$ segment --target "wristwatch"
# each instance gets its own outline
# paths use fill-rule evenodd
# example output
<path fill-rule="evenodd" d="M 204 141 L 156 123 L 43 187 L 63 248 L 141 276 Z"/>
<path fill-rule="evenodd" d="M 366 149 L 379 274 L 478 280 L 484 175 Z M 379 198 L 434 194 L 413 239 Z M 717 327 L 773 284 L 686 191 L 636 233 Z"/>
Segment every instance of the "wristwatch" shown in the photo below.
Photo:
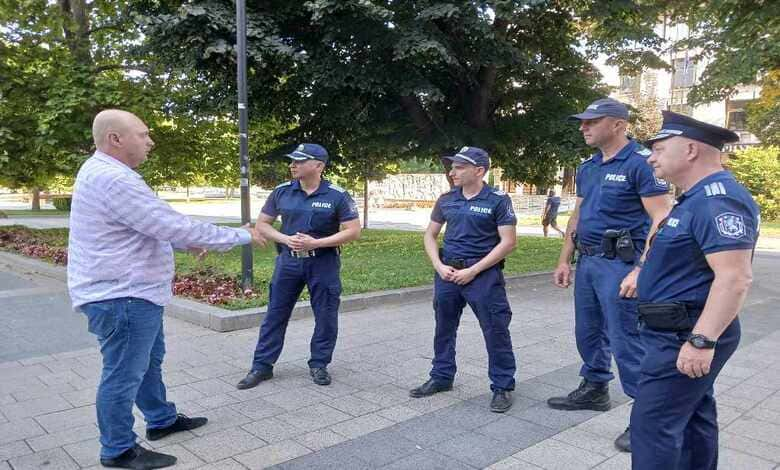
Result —
<path fill-rule="evenodd" d="M 712 349 L 716 347 L 717 341 L 711 340 L 705 336 L 700 334 L 691 334 L 687 340 L 692 346 L 698 349 Z"/>

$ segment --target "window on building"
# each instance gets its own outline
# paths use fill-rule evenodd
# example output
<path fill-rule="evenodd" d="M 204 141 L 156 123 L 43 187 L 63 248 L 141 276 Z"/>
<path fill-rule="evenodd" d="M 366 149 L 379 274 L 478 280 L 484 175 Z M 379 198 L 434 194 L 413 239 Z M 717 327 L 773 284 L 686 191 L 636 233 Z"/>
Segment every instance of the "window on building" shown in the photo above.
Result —
<path fill-rule="evenodd" d="M 634 76 L 620 75 L 620 89 L 623 91 L 637 91 L 640 89 L 641 77 L 639 76 Z"/>
<path fill-rule="evenodd" d="M 672 79 L 673 88 L 684 88 L 693 86 L 695 79 L 695 64 L 692 59 L 686 57 L 686 58 L 675 59 L 673 62 L 674 69 Z"/>
<path fill-rule="evenodd" d="M 693 107 L 686 103 L 681 104 L 671 104 L 669 109 L 673 112 L 690 116 L 692 116 L 693 112 Z"/>
<path fill-rule="evenodd" d="M 730 100 L 726 102 L 727 118 L 727 126 L 730 130 L 737 131 L 744 131 L 747 129 L 746 120 L 746 106 L 749 100 Z"/>

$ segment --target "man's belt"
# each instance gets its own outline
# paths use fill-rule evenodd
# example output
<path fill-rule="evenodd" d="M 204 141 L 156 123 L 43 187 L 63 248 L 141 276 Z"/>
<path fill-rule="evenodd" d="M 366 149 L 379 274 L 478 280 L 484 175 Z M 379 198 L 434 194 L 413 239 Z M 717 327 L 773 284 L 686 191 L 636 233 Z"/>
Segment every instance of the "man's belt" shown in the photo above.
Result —
<path fill-rule="evenodd" d="M 456 269 L 465 269 L 470 267 L 478 263 L 483 258 L 441 258 L 443 263 Z M 494 265 L 500 269 L 503 269 L 506 260 L 502 260 Z"/>
<path fill-rule="evenodd" d="M 577 239 L 576 234 L 574 239 L 576 248 L 582 255 L 591 256 L 600 256 L 609 259 L 619 258 L 626 263 L 634 263 L 637 258 L 634 244 L 630 232 L 626 229 L 619 230 L 609 229 L 604 232 L 601 244 L 592 246 L 584 245 Z"/>
<path fill-rule="evenodd" d="M 600 256 L 605 255 L 605 253 L 601 246 L 588 246 L 582 244 L 578 241 L 576 245 L 576 249 L 583 255 L 590 256 Z M 613 253 L 610 259 L 614 258 L 614 253 Z"/>
<path fill-rule="evenodd" d="M 283 254 L 287 254 L 294 258 L 304 258 L 317 257 L 332 253 L 340 254 L 340 250 L 338 247 L 334 247 L 320 248 L 312 250 L 293 250 L 288 247 L 277 244 L 277 249 L 278 253 Z"/>
<path fill-rule="evenodd" d="M 685 302 L 667 302 L 663 303 L 639 303 L 638 308 L 639 319 L 646 326 L 652 329 L 662 331 L 687 331 L 693 328 L 701 313 L 702 309 Z"/>

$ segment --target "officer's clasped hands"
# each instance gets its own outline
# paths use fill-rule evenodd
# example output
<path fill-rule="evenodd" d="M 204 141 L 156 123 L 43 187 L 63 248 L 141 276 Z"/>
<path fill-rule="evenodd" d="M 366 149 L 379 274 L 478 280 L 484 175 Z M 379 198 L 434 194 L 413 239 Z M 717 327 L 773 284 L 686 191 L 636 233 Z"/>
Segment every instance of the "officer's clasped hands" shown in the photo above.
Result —
<path fill-rule="evenodd" d="M 466 285 L 470 283 L 474 279 L 478 273 L 472 268 L 466 268 L 459 270 L 455 269 L 452 275 L 451 283 L 452 282 L 458 285 Z"/>
<path fill-rule="evenodd" d="M 286 241 L 286 245 L 291 249 L 297 251 L 307 251 L 316 249 L 317 239 L 305 233 L 298 232 L 294 235 L 288 236 Z"/>

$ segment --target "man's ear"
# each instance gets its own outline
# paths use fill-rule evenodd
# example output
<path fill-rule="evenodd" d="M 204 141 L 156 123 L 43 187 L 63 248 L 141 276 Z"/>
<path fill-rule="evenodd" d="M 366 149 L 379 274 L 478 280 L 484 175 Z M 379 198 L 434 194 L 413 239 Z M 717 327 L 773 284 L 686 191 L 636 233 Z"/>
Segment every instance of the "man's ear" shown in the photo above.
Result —
<path fill-rule="evenodd" d="M 694 141 L 688 141 L 686 147 L 686 159 L 689 161 L 693 161 L 697 159 L 700 155 L 700 151 L 699 144 Z"/>
<path fill-rule="evenodd" d="M 110 145 L 119 147 L 120 145 L 121 147 L 121 142 L 119 133 L 115 131 L 112 131 L 108 132 L 106 140 Z"/>

